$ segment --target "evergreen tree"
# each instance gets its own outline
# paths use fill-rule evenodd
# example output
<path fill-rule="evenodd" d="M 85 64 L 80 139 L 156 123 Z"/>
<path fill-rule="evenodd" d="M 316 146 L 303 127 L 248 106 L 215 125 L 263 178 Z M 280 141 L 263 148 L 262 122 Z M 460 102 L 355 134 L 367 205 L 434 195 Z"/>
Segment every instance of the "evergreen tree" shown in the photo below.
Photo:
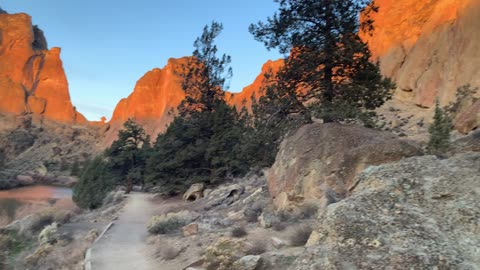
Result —
<path fill-rule="evenodd" d="M 183 78 L 182 88 L 186 94 L 186 97 L 179 107 L 180 113 L 184 116 L 194 112 L 205 111 L 213 111 L 217 105 L 224 102 L 224 93 L 223 89 L 228 89 L 226 82 L 232 75 L 232 69 L 228 66 L 231 62 L 231 57 L 224 54 L 220 57 L 217 56 L 218 49 L 214 42 L 223 29 L 223 24 L 213 21 L 210 27 L 205 26 L 202 35 L 195 40 L 194 44 L 195 50 L 192 57 L 189 60 L 187 64 L 183 66 L 183 72 L 180 74 Z"/>
<path fill-rule="evenodd" d="M 445 153 L 448 149 L 450 145 L 450 133 L 453 127 L 451 119 L 445 110 L 440 107 L 438 100 L 437 100 L 435 108 L 434 121 L 429 128 L 430 138 L 427 148 L 428 151 L 433 154 L 438 154 Z"/>
<path fill-rule="evenodd" d="M 153 148 L 153 153 L 147 164 L 147 181 L 152 185 L 157 185 L 162 187 L 164 193 L 171 194 L 182 192 L 192 183 L 201 182 L 209 184 L 219 183 L 225 178 L 243 173 L 246 165 L 241 163 L 238 158 L 237 145 L 240 141 L 242 132 L 239 119 L 239 114 L 225 102 L 223 89 L 227 88 L 226 83 L 232 73 L 229 67 L 230 57 L 225 55 L 217 57 L 218 50 L 215 44 L 215 40 L 223 28 L 221 24 L 213 22 L 210 27 L 205 27 L 203 33 L 194 43 L 195 49 L 193 56 L 183 70 L 183 89 L 186 94 L 186 98 L 178 108 L 180 115 L 175 117 L 165 133 L 158 136 Z"/>
<path fill-rule="evenodd" d="M 74 188 L 72 199 L 80 208 L 89 209 L 94 209 L 100 207 L 107 193 L 113 190 L 114 184 L 111 177 L 109 175 L 109 171 L 107 163 L 103 161 L 102 157 L 98 156 L 87 164 L 81 175 L 77 184 Z"/>
<path fill-rule="evenodd" d="M 121 182 L 128 180 L 135 182 L 139 182 L 143 181 L 143 176 L 150 149 L 150 138 L 145 132 L 142 126 L 138 125 L 134 120 L 130 119 L 124 123 L 124 129 L 119 131 L 118 138 L 117 140 L 113 142 L 110 148 L 106 149 L 105 154 L 109 159 L 110 170 L 116 180 Z"/>
<path fill-rule="evenodd" d="M 380 75 L 379 67 L 369 61 L 371 55 L 366 43 L 362 41 L 358 34 L 360 30 L 368 32 L 373 29 L 372 22 L 369 18 L 368 14 L 378 9 L 367 0 L 279 0 L 280 7 L 279 12 L 265 22 L 250 25 L 250 31 L 258 41 L 263 42 L 268 49 L 278 48 L 282 54 L 291 54 L 285 61 L 285 66 L 276 76 L 275 91 L 281 96 L 288 113 L 304 114 L 308 118 L 310 109 L 326 122 L 339 121 L 348 118 L 357 118 L 366 121 L 374 114 L 373 110 L 383 104 L 387 99 L 391 98 L 392 83 Z M 360 24 L 358 14 L 365 9 L 365 18 Z M 306 103 L 312 104 L 307 108 Z"/>

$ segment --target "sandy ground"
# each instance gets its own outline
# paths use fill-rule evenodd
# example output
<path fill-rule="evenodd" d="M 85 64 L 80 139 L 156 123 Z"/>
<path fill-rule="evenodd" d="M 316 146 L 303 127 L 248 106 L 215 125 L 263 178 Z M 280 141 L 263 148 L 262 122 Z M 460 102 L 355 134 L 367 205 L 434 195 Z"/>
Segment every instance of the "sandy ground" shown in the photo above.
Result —
<path fill-rule="evenodd" d="M 100 241 L 96 243 L 92 249 L 92 269 L 97 270 L 123 270 L 133 270 L 131 269 L 142 270 L 159 269 L 154 260 L 148 257 L 146 241 L 148 235 L 146 225 L 155 209 L 158 205 L 153 202 L 150 194 L 133 193 L 129 195 L 127 203 L 120 214 L 118 219 L 113 226 Z"/>

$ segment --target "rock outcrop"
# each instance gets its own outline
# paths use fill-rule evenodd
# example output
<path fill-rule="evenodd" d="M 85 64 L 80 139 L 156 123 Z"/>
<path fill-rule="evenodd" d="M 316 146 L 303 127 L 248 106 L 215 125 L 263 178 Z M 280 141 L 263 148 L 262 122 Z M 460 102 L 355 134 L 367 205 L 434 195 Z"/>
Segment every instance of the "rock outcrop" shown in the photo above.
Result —
<path fill-rule="evenodd" d="M 68 176 L 75 163 L 80 164 L 97 153 L 96 142 L 98 135 L 97 129 L 88 125 L 75 125 L 62 123 L 37 115 L 11 116 L 5 117 L 0 113 L 0 149 L 3 154 L 2 161 L 4 165 L 0 170 L 0 189 L 6 189 L 24 185 L 33 184 L 30 178 L 36 183 L 66 185 L 73 185 L 76 180 Z"/>
<path fill-rule="evenodd" d="M 42 31 L 37 26 L 32 26 L 31 17 L 26 14 L 12 14 L 2 13 L 0 17 L 0 112 L 17 115 L 30 114 L 37 114 L 52 120 L 68 123 L 86 123 L 87 121 L 81 114 L 76 111 L 70 100 L 67 80 L 60 57 L 60 48 L 47 49 L 47 43 Z"/>
<path fill-rule="evenodd" d="M 265 77 L 265 75 L 270 74 L 276 74 L 284 65 L 284 59 L 280 59 L 275 61 L 267 61 L 262 67 L 261 73 L 259 74 L 251 85 L 247 86 L 239 93 L 234 93 L 226 92 L 226 99 L 229 104 L 234 106 L 238 109 L 242 108 L 244 105 L 249 109 L 251 108 L 252 102 L 251 98 L 254 94 L 257 99 L 264 94 L 262 90 L 268 86 L 269 82 Z"/>
<path fill-rule="evenodd" d="M 181 74 L 183 67 L 188 61 L 188 57 L 176 59 L 169 59 L 167 65 L 161 69 L 156 68 L 146 73 L 142 78 L 138 80 L 133 92 L 130 96 L 120 101 L 115 108 L 112 118 L 109 123 L 109 128 L 105 134 L 104 146 L 109 146 L 117 137 L 118 132 L 122 127 L 123 123 L 130 118 L 134 119 L 143 126 L 147 133 L 154 141 L 158 134 L 165 131 L 169 123 L 173 120 L 178 106 L 185 97 L 185 93 L 182 88 L 182 79 Z M 269 83 L 264 80 L 265 74 L 277 72 L 283 65 L 283 60 L 269 61 L 262 67 L 261 74 L 257 77 L 254 83 L 244 88 L 242 92 L 238 93 L 226 92 L 225 99 L 230 105 L 234 105 L 239 109 L 243 107 L 244 101 L 247 108 L 251 107 L 251 97 L 254 93 L 257 98 L 261 96 L 260 89 L 266 86 Z"/>
<path fill-rule="evenodd" d="M 478 222 L 480 215 L 480 170 L 480 153 L 462 153 L 443 161 L 433 156 L 414 157 L 386 165 L 368 167 L 356 180 L 357 185 L 349 198 L 330 206 L 317 217 L 318 223 L 312 237 L 316 239 L 287 269 L 386 269 L 422 269 L 477 269 L 480 264 L 480 226 Z"/>
<path fill-rule="evenodd" d="M 382 74 L 395 80 L 398 89 L 397 98 L 410 101 L 421 107 L 427 108 L 432 107 L 438 98 L 442 105 L 446 105 L 455 100 L 457 89 L 462 86 L 469 84 L 475 87 L 480 86 L 480 70 L 478 66 L 480 61 L 480 3 L 476 0 L 404 0 L 400 1 L 388 0 L 376 0 L 380 12 L 373 14 L 374 28 L 373 35 L 362 35 L 368 43 L 375 61 L 379 60 Z M 480 125 L 480 111 L 478 103 L 475 108 L 469 107 L 465 108 L 457 126 L 460 131 L 466 133 Z"/>
<path fill-rule="evenodd" d="M 286 209 L 294 207 L 311 200 L 320 201 L 325 206 L 345 198 L 355 186 L 354 177 L 369 166 L 395 161 L 403 158 L 421 154 L 420 150 L 415 146 L 398 138 L 390 133 L 377 131 L 359 126 L 349 126 L 337 124 L 311 124 L 302 127 L 294 134 L 283 141 L 278 152 L 275 162 L 267 174 L 269 190 L 277 207 L 281 209 Z"/>
<path fill-rule="evenodd" d="M 138 80 L 133 93 L 127 98 L 121 100 L 117 105 L 114 111 L 112 118 L 109 123 L 110 127 L 106 134 L 105 145 L 110 145 L 117 137 L 118 132 L 121 128 L 124 122 L 130 118 L 134 119 L 145 128 L 146 131 L 155 141 L 156 135 L 166 130 L 167 125 L 172 121 L 175 115 L 175 111 L 177 107 L 185 97 L 185 93 L 182 89 L 182 79 L 179 74 L 182 70 L 182 66 L 187 63 L 188 58 L 173 59 L 173 57 L 163 69 L 156 68 L 146 73 L 142 78 Z"/>

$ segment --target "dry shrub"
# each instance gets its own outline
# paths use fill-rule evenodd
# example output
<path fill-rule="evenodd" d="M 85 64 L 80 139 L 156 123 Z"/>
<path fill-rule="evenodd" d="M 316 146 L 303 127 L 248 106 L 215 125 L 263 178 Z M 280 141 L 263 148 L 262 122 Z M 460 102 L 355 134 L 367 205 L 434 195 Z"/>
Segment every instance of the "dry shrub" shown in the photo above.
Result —
<path fill-rule="evenodd" d="M 242 248 L 242 243 L 237 240 L 226 238 L 220 238 L 212 245 L 207 248 L 203 257 L 204 261 L 204 267 L 208 270 L 228 270 L 232 269 L 233 264 L 239 257 L 239 252 Z"/>
<path fill-rule="evenodd" d="M 317 204 L 313 203 L 306 203 L 302 205 L 299 210 L 300 210 L 300 218 L 307 219 L 314 217 L 317 213 L 319 208 Z"/>
<path fill-rule="evenodd" d="M 300 225 L 295 227 L 294 227 L 290 233 L 289 238 L 290 245 L 295 246 L 304 246 L 307 242 L 312 232 L 312 228 L 308 225 Z"/>
<path fill-rule="evenodd" d="M 253 223 L 257 222 L 259 216 L 260 216 L 267 204 L 267 201 L 265 200 L 258 200 L 260 201 L 256 201 L 251 205 L 247 208 L 245 209 L 244 214 L 248 222 Z"/>
<path fill-rule="evenodd" d="M 234 227 L 231 232 L 231 236 L 236 238 L 240 238 L 246 236 L 248 234 L 246 230 L 242 225 L 242 227 L 238 226 L 240 227 Z"/>
<path fill-rule="evenodd" d="M 276 222 L 272 224 L 272 226 L 273 230 L 278 231 L 284 231 L 286 229 L 287 225 L 286 223 L 282 222 Z"/>
<path fill-rule="evenodd" d="M 192 218 L 190 213 L 187 211 L 183 211 L 176 213 L 169 213 L 165 215 L 157 216 L 153 216 L 150 220 L 147 226 L 149 233 L 154 234 L 168 234 L 178 232 L 180 228 L 191 222 Z"/>
<path fill-rule="evenodd" d="M 73 215 L 71 211 L 54 208 L 47 208 L 35 214 L 34 214 L 30 229 L 32 232 L 36 232 L 40 231 L 45 227 L 55 222 L 59 224 L 63 224 L 69 222 Z"/>
<path fill-rule="evenodd" d="M 266 240 L 264 239 L 256 239 L 251 242 L 247 243 L 245 251 L 246 256 L 247 255 L 259 255 L 265 253 L 267 250 Z"/>

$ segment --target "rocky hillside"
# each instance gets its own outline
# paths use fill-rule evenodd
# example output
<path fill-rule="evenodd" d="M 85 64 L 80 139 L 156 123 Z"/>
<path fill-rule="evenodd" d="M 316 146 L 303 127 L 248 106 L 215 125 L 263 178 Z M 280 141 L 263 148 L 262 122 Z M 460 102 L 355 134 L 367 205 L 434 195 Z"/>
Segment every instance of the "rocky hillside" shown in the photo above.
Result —
<path fill-rule="evenodd" d="M 73 163 L 82 161 L 88 158 L 96 152 L 96 140 L 98 136 L 96 128 L 90 125 L 83 115 L 77 112 L 70 99 L 68 83 L 60 57 L 60 48 L 48 48 L 46 39 L 42 31 L 37 26 L 33 26 L 31 18 L 28 14 L 9 14 L 3 11 L 0 15 L 0 152 L 1 156 L 0 169 L 0 189 L 25 184 L 31 184 L 35 181 L 43 181 L 51 183 L 63 182 L 58 179 L 68 174 Z M 66 183 L 73 179 L 63 178 Z"/>
<path fill-rule="evenodd" d="M 32 26 L 31 16 L 24 14 L 12 14 L 2 13 L 0 19 L 0 112 L 18 115 L 27 114 L 33 114 L 40 115 L 52 120 L 68 123 L 87 123 L 85 117 L 76 111 L 70 99 L 68 83 L 60 57 L 60 48 L 54 48 L 48 49 L 47 43 L 42 31 L 36 26 Z"/>

